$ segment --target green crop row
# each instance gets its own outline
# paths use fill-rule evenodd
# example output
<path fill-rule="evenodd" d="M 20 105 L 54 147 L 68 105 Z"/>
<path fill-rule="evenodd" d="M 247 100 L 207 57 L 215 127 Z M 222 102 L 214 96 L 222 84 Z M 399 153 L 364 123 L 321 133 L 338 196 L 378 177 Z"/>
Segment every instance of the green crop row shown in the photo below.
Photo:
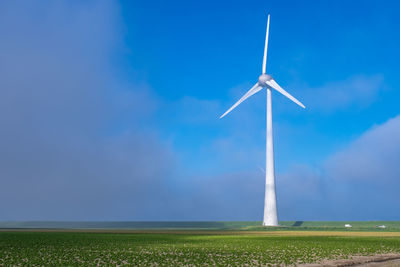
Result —
<path fill-rule="evenodd" d="M 120 234 L 86 233 L 38 232 L 0 232 L 0 266 L 24 265 L 29 266 L 41 266 L 45 265 L 58 266 L 132 265 L 139 266 L 177 266 L 181 265 L 194 266 L 216 265 L 223 266 L 235 266 L 282 265 L 319 262 L 324 259 L 333 259 L 346 258 L 356 255 L 369 255 L 381 253 L 400 253 L 400 237 L 347 237 L 311 236 L 268 236 L 246 235 L 204 235 L 182 234 Z"/>

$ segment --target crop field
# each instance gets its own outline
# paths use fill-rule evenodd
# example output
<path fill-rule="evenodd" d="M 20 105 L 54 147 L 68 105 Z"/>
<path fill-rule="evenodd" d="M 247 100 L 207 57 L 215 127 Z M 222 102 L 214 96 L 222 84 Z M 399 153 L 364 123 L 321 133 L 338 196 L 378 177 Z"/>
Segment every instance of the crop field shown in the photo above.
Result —
<path fill-rule="evenodd" d="M 99 231 L 91 232 L 67 231 L 61 230 L 56 231 L 48 230 L 32 231 L 28 230 L 20 231 L 2 230 L 0 234 L 0 266 L 26 265 L 31 266 L 45 265 L 58 266 L 132 265 L 139 266 L 197 266 L 214 265 L 225 266 L 296 265 L 304 263 L 317 263 L 327 259 L 344 259 L 359 255 L 371 255 L 392 253 L 400 255 L 400 232 L 386 232 L 384 237 L 373 231 L 371 236 L 366 232 L 280 231 L 273 232 L 239 231 L 172 231 L 165 233 L 154 231 L 141 232 L 109 233 Z"/>
<path fill-rule="evenodd" d="M 313 231 L 365 231 L 392 232 L 396 231 L 400 232 L 400 221 L 280 221 L 280 227 L 262 227 L 262 221 L 226 221 L 184 222 L 180 221 L 176 222 L 171 221 L 167 222 L 89 222 L 64 222 L 60 221 L 52 222 L 39 221 L 25 222 L 0 222 L 0 228 L 27 229 L 101 229 L 173 229 L 218 230 L 269 231 L 289 230 L 292 231 L 300 230 L 304 231 L 308 230 Z M 351 224 L 353 228 L 345 228 L 344 224 Z M 386 229 L 376 228 L 380 225 L 386 225 Z"/>

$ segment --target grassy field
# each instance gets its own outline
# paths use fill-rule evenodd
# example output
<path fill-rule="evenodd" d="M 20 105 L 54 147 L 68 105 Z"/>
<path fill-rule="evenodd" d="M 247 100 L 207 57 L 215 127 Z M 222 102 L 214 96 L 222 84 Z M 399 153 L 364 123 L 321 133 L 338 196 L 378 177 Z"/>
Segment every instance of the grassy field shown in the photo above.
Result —
<path fill-rule="evenodd" d="M 189 265 L 196 266 L 212 265 L 229 266 L 248 265 L 252 266 L 265 265 L 283 265 L 319 262 L 324 259 L 331 259 L 348 258 L 355 255 L 371 255 L 383 253 L 400 253 L 400 234 L 387 232 L 387 236 L 376 236 L 381 233 L 373 232 L 373 236 L 369 236 L 367 232 L 282 231 L 272 232 L 236 231 L 214 231 L 210 234 L 204 232 L 200 234 L 195 231 L 183 231 L 164 233 L 100 233 L 68 232 L 57 231 L 49 232 L 42 230 L 40 232 L 22 231 L 24 232 L 6 231 L 0 232 L 0 266 L 25 265 L 77 266 L 82 265 L 118 265 L 153 266 L 157 264 L 163 266 Z"/>
<path fill-rule="evenodd" d="M 265 231 L 290 230 L 335 231 L 378 231 L 383 232 L 387 231 L 392 232 L 396 231 L 400 232 L 400 221 L 280 221 L 280 227 L 262 227 L 262 222 L 258 221 L 236 221 L 186 222 L 47 222 L 33 221 L 31 222 L 0 222 L 0 228 L 11 228 L 18 229 L 22 228 L 39 229 L 170 229 L 225 230 L 250 230 Z M 386 225 L 386 229 L 375 228 L 379 225 Z M 345 228 L 344 224 L 351 224 L 353 228 Z"/>
<path fill-rule="evenodd" d="M 396 254 L 400 257 L 400 222 L 391 221 L 347 222 L 334 221 L 325 222 L 282 221 L 279 227 L 260 227 L 261 222 L 0 222 L 0 266 L 25 265 L 77 266 L 82 265 L 106 265 L 167 266 L 186 265 L 190 266 L 209 265 L 231 266 L 244 265 L 254 266 L 265 265 L 277 266 L 282 265 L 320 262 L 329 259 L 347 259 L 357 255 Z M 386 229 L 375 228 L 379 225 L 387 225 Z M 344 228 L 345 223 L 352 224 L 352 228 Z"/>

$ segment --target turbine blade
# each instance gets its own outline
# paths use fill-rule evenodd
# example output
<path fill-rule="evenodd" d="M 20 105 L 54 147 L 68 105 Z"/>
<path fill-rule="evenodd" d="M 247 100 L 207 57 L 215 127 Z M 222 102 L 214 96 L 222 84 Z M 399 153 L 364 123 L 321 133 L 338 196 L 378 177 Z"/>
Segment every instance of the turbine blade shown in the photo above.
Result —
<path fill-rule="evenodd" d="M 241 103 L 251 96 L 253 95 L 262 89 L 262 87 L 257 83 L 244 95 L 229 109 L 222 115 L 219 117 L 222 118 L 235 108 Z"/>
<path fill-rule="evenodd" d="M 266 68 L 267 54 L 268 42 L 269 30 L 270 16 L 268 13 L 268 18 L 266 34 L 265 45 L 263 61 L 262 72 L 264 75 L 266 72 Z"/>
<path fill-rule="evenodd" d="M 305 108 L 305 106 L 299 101 L 290 94 L 287 92 L 282 88 L 278 85 L 274 79 L 272 79 L 266 82 L 270 87 L 271 87 L 279 92 L 294 102 L 303 108 Z"/>

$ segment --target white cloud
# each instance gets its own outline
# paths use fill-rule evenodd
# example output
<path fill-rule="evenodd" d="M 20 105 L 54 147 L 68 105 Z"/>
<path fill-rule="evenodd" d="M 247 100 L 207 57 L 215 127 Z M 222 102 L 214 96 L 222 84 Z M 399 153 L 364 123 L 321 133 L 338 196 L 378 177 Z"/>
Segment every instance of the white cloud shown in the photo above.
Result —
<path fill-rule="evenodd" d="M 301 93 L 302 98 L 310 110 L 315 110 L 327 112 L 340 109 L 344 109 L 348 107 L 353 107 L 363 108 L 373 103 L 377 98 L 379 91 L 384 89 L 384 78 L 382 74 L 370 75 L 372 76 L 360 75 L 356 75 L 342 81 L 330 82 L 322 86 L 313 88 L 305 88 Z"/>
<path fill-rule="evenodd" d="M 376 125 L 362 135 L 345 149 L 333 155 L 326 161 L 325 166 L 326 171 L 328 172 L 332 179 L 339 180 L 369 180 L 378 183 L 385 183 L 390 181 L 396 183 L 400 175 L 400 115 L 380 125 Z"/>
<path fill-rule="evenodd" d="M 400 115 L 380 125 L 374 126 L 345 148 L 330 156 L 316 167 L 306 166 L 296 167 L 285 173 L 278 174 L 278 197 L 286 218 L 295 219 L 306 219 L 310 220 L 335 219 L 355 220 L 366 219 L 370 220 L 399 219 L 398 207 L 400 203 L 398 192 L 400 185 Z"/>

